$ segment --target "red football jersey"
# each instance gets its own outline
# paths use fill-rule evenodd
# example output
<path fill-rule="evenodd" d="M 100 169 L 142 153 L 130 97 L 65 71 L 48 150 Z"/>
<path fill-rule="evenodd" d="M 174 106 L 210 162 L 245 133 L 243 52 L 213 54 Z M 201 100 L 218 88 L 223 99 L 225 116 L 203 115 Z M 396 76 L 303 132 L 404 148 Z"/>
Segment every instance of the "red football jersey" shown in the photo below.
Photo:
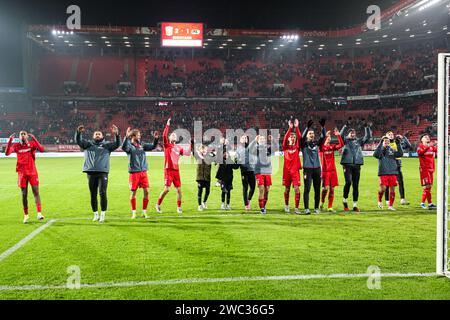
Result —
<path fill-rule="evenodd" d="M 322 169 L 325 172 L 336 171 L 335 160 L 335 154 L 334 156 L 335 151 L 339 150 L 344 146 L 344 142 L 341 136 L 337 135 L 339 143 L 337 144 L 330 144 L 326 146 L 322 144 L 319 148 L 320 152 L 320 156 Z"/>
<path fill-rule="evenodd" d="M 299 154 L 300 150 L 300 144 L 301 136 L 300 132 L 297 127 L 295 131 L 297 138 L 296 144 L 292 145 L 289 145 L 288 139 L 291 134 L 292 130 L 293 129 L 289 128 L 283 140 L 282 148 L 284 153 L 284 170 L 289 170 L 297 171 L 301 169 L 301 163 Z"/>
<path fill-rule="evenodd" d="M 184 151 L 182 147 L 175 144 L 170 143 L 168 138 L 169 126 L 166 126 L 163 133 L 163 139 L 164 149 L 165 159 L 164 168 L 167 169 L 175 170 L 179 170 L 179 164 L 178 166 L 179 158 L 179 157 L 183 155 Z"/>
<path fill-rule="evenodd" d="M 33 175 L 37 174 L 37 170 L 35 164 L 35 156 L 36 150 L 44 153 L 44 147 L 34 138 L 31 139 L 33 140 L 26 143 L 16 143 L 12 144 L 12 139 L 9 140 L 7 146 L 5 153 L 8 156 L 13 153 L 17 153 L 17 158 L 16 171 L 24 175 Z"/>
<path fill-rule="evenodd" d="M 417 151 L 419 158 L 420 168 L 422 169 L 426 169 L 434 171 L 435 169 L 435 156 L 437 152 L 437 147 L 435 146 L 427 146 L 423 144 L 419 144 Z"/>

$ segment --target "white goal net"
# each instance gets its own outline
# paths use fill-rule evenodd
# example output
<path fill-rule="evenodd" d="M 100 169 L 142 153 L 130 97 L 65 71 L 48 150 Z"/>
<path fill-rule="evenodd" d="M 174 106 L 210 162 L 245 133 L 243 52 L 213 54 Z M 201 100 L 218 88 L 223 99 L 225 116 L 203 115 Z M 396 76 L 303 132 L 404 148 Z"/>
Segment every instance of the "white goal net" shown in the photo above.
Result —
<path fill-rule="evenodd" d="M 449 89 L 450 76 L 449 78 L 450 53 L 440 53 L 438 57 L 438 140 L 437 183 L 437 241 L 436 264 L 436 270 L 437 274 L 450 277 L 450 258 L 448 241 L 449 237 L 448 188 L 448 169 L 449 149 L 448 147 L 449 139 L 448 135 L 449 131 Z"/>

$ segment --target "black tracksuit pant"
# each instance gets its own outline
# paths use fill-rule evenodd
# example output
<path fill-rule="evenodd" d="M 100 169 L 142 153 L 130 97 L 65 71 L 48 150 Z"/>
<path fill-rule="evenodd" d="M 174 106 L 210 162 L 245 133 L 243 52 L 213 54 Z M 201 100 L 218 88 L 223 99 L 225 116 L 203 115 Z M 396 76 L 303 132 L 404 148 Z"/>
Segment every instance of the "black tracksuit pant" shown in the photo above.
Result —
<path fill-rule="evenodd" d="M 254 194 L 256 186 L 256 182 L 255 173 L 252 171 L 241 171 L 243 190 L 243 195 L 244 205 L 248 205 L 252 198 Z"/>
<path fill-rule="evenodd" d="M 343 165 L 345 181 L 345 183 L 343 191 L 343 197 L 344 199 L 348 199 L 349 194 L 351 185 L 353 188 L 353 200 L 354 202 L 358 201 L 359 195 L 359 186 L 361 167 L 360 165 Z"/>
<path fill-rule="evenodd" d="M 87 175 L 91 201 L 91 207 L 94 212 L 98 212 L 98 192 L 100 195 L 100 201 L 101 211 L 107 211 L 107 195 L 108 177 L 108 173 L 96 172 L 88 172 Z"/>
<path fill-rule="evenodd" d="M 304 205 L 305 209 L 309 209 L 309 196 L 312 184 L 314 188 L 314 209 L 319 209 L 321 190 L 320 191 L 321 183 L 321 168 L 303 168 L 304 178 Z"/>

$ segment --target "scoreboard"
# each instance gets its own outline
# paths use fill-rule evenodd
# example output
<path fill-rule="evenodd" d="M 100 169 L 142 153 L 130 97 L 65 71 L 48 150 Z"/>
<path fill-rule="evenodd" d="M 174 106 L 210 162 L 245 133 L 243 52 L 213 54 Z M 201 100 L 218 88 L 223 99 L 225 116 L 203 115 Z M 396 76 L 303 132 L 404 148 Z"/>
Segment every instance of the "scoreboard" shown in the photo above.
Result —
<path fill-rule="evenodd" d="M 161 45 L 164 47 L 203 47 L 203 24 L 199 23 L 175 23 L 165 22 L 161 24 Z"/>

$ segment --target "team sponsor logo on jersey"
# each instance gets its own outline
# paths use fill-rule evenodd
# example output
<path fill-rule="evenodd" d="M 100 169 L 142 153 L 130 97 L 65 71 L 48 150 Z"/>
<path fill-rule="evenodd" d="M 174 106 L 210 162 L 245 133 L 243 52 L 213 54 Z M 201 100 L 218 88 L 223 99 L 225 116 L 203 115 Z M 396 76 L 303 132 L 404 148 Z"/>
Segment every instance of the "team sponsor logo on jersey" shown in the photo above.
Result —
<path fill-rule="evenodd" d="M 20 153 L 24 153 L 32 151 L 31 150 L 31 148 L 27 148 L 29 149 L 21 149 L 17 151 Z"/>

